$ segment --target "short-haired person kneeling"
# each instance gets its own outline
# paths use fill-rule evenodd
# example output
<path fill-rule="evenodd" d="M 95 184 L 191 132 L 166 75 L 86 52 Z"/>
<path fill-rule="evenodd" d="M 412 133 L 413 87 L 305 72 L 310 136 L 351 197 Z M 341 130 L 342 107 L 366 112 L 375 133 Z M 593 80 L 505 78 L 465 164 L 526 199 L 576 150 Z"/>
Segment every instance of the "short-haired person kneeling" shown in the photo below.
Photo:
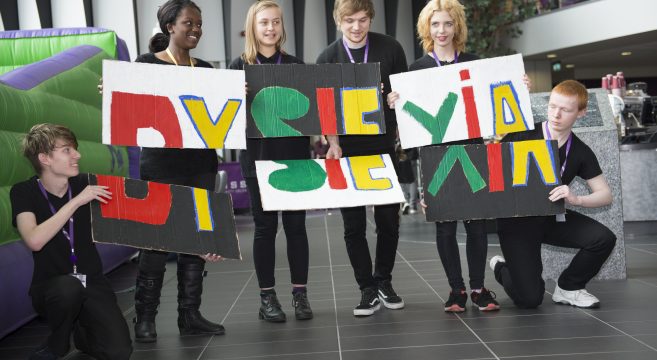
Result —
<path fill-rule="evenodd" d="M 66 354 L 69 349 L 72 332 L 76 348 L 98 359 L 128 359 L 132 352 L 131 340 L 126 322 L 118 306 L 114 292 L 102 272 L 101 259 L 92 241 L 89 203 L 94 200 L 104 202 L 112 196 L 106 187 L 89 185 L 87 176 L 79 174 L 78 164 L 81 156 L 77 149 L 77 141 L 74 134 L 66 127 L 50 124 L 42 124 L 33 126 L 23 141 L 23 152 L 35 168 L 37 175 L 26 181 L 15 184 L 11 189 L 12 219 L 26 245 L 33 251 L 34 269 L 30 292 L 33 305 L 38 314 L 45 318 L 51 331 L 47 341 L 31 355 L 29 359 L 55 359 Z"/>
<path fill-rule="evenodd" d="M 562 247 L 580 249 L 559 278 L 552 298 L 554 302 L 585 308 L 599 308 L 600 301 L 585 289 L 586 285 L 598 272 L 614 248 L 616 237 L 605 225 L 575 211 L 567 210 L 564 219 L 557 216 L 542 216 L 498 219 L 498 233 L 504 257 L 496 256 L 491 259 L 490 264 L 494 271 L 496 280 L 500 283 L 517 306 L 524 308 L 534 308 L 542 303 L 545 286 L 542 276 L 541 243 Z M 575 121 L 586 114 L 588 95 L 586 88 L 578 81 L 568 80 L 559 84 L 552 90 L 548 105 L 548 120 L 532 131 L 509 134 L 502 141 L 517 141 L 539 139 L 558 140 L 562 185 L 553 189 L 548 196 L 551 201 L 564 199 L 566 204 L 590 208 L 606 206 L 612 202 L 612 194 L 593 151 L 571 131 Z M 584 179 L 591 190 L 590 194 L 581 196 L 573 194 L 568 186 L 576 176 Z"/>

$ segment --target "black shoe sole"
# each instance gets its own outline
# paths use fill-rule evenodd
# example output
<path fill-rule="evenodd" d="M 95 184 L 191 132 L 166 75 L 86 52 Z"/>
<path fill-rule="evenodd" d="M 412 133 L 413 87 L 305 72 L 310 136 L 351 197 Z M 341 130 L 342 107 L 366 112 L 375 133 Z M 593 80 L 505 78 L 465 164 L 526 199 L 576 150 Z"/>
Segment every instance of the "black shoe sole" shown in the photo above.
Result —
<path fill-rule="evenodd" d="M 225 334 L 225 330 L 210 331 L 205 331 L 194 329 L 180 329 L 179 327 L 179 332 L 181 336 L 194 335 L 223 335 Z"/>
<path fill-rule="evenodd" d="M 151 337 L 153 338 L 135 338 L 135 342 L 140 343 L 153 343 L 157 341 L 157 338 L 155 337 Z"/>
<path fill-rule="evenodd" d="M 315 316 L 312 313 L 311 314 L 305 315 L 295 315 L 296 320 L 309 320 L 313 318 Z"/>
<path fill-rule="evenodd" d="M 277 323 L 281 323 L 286 322 L 286 317 L 282 317 L 278 318 L 274 317 L 269 317 L 265 316 L 262 312 L 259 312 L 258 316 L 260 320 L 263 320 L 268 322 Z"/>

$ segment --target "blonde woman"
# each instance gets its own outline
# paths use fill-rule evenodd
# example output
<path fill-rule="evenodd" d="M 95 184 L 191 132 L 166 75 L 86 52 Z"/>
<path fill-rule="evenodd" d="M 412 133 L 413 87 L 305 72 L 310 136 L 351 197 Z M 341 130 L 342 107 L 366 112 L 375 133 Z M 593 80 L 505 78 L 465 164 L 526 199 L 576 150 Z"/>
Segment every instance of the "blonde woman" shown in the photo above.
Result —
<path fill-rule="evenodd" d="M 277 138 L 247 139 L 247 149 L 240 154 L 241 167 L 251 199 L 252 212 L 255 224 L 253 256 L 260 289 L 261 305 L 259 311 L 259 318 L 269 322 L 286 322 L 286 316 L 276 295 L 274 271 L 275 267 L 275 242 L 278 224 L 278 211 L 263 211 L 255 169 L 255 160 L 273 160 L 310 159 L 309 137 Z M 301 60 L 284 52 L 282 48 L 286 38 L 282 12 L 280 6 L 274 1 L 265 0 L 254 3 L 248 10 L 245 26 L 245 52 L 229 65 L 230 69 L 244 69 L 244 64 L 304 64 Z M 296 320 L 312 319 L 313 314 L 308 300 L 306 286 L 308 274 L 309 253 L 305 221 L 305 211 L 282 211 L 282 220 L 287 242 L 287 255 L 291 274 L 293 303 Z"/>
<path fill-rule="evenodd" d="M 450 65 L 480 59 L 477 55 L 465 52 L 468 32 L 465 17 L 464 6 L 457 0 L 430 0 L 420 13 L 417 25 L 418 36 L 426 54 L 409 66 L 410 71 Z M 466 254 L 469 271 L 470 298 L 474 306 L 483 311 L 499 310 L 499 305 L 494 298 L 495 294 L 484 288 L 484 277 L 488 243 L 485 220 L 463 220 L 466 231 Z M 459 249 L 456 237 L 457 221 L 436 222 L 436 243 L 439 255 L 451 289 L 448 299 L 444 305 L 445 312 L 464 312 L 468 296 L 462 274 Z M 455 142 L 449 144 L 483 144 L 483 138 L 479 138 Z M 388 96 L 388 103 L 391 108 L 399 96 L 395 91 Z"/>

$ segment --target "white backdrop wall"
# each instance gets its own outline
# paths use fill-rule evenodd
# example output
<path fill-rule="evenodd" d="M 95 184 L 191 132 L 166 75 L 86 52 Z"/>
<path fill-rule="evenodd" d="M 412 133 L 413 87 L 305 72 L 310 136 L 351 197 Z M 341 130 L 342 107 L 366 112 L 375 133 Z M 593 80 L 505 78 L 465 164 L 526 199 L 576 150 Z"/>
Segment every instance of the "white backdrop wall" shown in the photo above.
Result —
<path fill-rule="evenodd" d="M 20 30 L 41 29 L 41 24 L 39 16 L 38 9 L 36 4 L 36 0 L 18 0 L 18 14 Z"/>
<path fill-rule="evenodd" d="M 87 25 L 83 0 L 51 0 L 51 12 L 54 29 L 55 28 L 86 27 Z"/>
<path fill-rule="evenodd" d="M 132 0 L 114 0 L 110 1 L 104 0 L 92 0 L 92 9 L 94 26 L 110 29 L 116 32 L 119 37 L 125 41 L 130 54 L 131 60 L 134 60 L 138 54 L 137 43 L 137 37 L 135 25 L 135 15 Z"/>

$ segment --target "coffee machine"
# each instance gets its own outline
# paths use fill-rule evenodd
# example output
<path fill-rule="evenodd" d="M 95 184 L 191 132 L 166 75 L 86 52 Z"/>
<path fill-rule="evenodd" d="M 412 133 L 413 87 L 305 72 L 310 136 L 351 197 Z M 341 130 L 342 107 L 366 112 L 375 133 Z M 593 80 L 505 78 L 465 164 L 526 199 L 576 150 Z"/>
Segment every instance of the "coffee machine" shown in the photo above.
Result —
<path fill-rule="evenodd" d="M 625 107 L 623 111 L 623 116 L 628 127 L 641 127 L 656 124 L 655 114 L 657 101 L 657 97 L 652 97 L 647 94 L 647 84 L 644 82 L 637 82 L 628 84 L 627 92 L 624 98 Z"/>

